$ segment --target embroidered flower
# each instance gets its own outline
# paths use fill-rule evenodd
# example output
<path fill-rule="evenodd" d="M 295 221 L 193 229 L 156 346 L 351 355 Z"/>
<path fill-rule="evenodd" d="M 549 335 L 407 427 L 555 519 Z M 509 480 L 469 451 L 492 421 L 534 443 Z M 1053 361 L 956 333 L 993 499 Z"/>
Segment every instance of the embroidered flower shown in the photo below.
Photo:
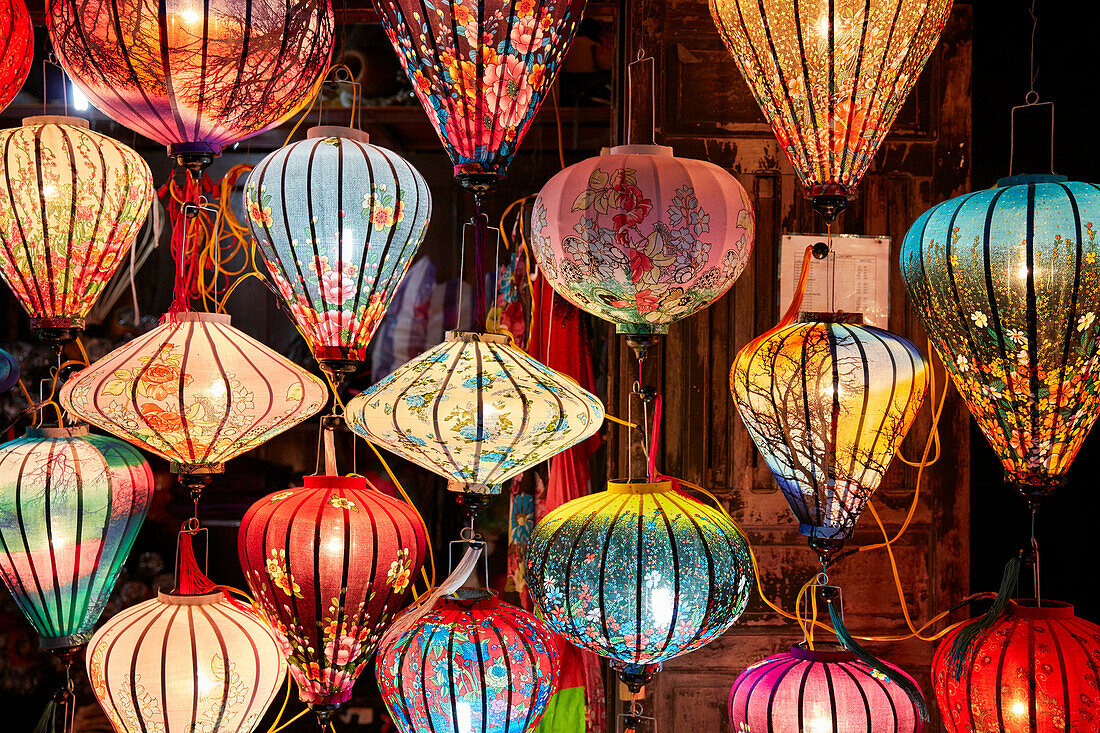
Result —
<path fill-rule="evenodd" d="M 988 318 L 986 314 L 980 311 L 976 311 L 969 316 L 974 323 L 974 324 L 980 328 L 985 328 L 988 324 Z"/>
<path fill-rule="evenodd" d="M 396 560 L 391 563 L 387 577 L 387 582 L 392 588 L 395 593 L 401 593 L 408 587 L 411 577 L 411 563 L 409 559 L 409 550 L 406 548 L 401 548 L 398 552 L 398 556 Z"/>
<path fill-rule="evenodd" d="M 358 658 L 362 650 L 361 644 L 355 637 L 346 635 L 333 638 L 327 643 L 324 650 L 325 657 L 332 665 L 343 666 L 348 665 Z"/>
<path fill-rule="evenodd" d="M 1096 317 L 1094 312 L 1088 312 L 1078 318 L 1077 329 L 1080 332 L 1090 328 Z"/>
<path fill-rule="evenodd" d="M 959 371 L 964 373 L 970 370 L 970 366 L 969 361 L 965 354 L 959 354 L 956 358 L 956 364 Z"/>
<path fill-rule="evenodd" d="M 336 508 L 340 508 L 358 512 L 356 504 L 344 497 L 340 496 L 331 496 L 328 500 L 328 504 Z"/>
<path fill-rule="evenodd" d="M 139 407 L 141 415 L 150 428 L 159 432 L 178 432 L 184 430 L 184 423 L 180 414 L 166 410 L 155 404 L 147 403 Z"/>
<path fill-rule="evenodd" d="M 293 495 L 295 491 L 291 490 L 286 491 L 282 492 L 272 495 L 269 499 L 270 502 L 276 502 L 281 501 Z"/>
<path fill-rule="evenodd" d="M 301 589 L 287 569 L 285 549 L 272 548 L 270 557 L 265 561 L 265 568 L 272 582 L 287 595 L 302 599 Z"/>

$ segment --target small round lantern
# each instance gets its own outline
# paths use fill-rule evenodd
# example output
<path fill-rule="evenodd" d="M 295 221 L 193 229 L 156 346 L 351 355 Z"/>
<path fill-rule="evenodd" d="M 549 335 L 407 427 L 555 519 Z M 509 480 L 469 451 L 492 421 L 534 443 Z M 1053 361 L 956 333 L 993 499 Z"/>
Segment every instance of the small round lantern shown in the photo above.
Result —
<path fill-rule="evenodd" d="M 739 733 L 831 733 L 857 731 L 868 733 L 919 733 L 924 730 L 924 723 L 915 705 L 903 689 L 838 645 L 817 643 L 812 651 L 799 645 L 791 646 L 790 652 L 774 655 L 752 665 L 739 675 L 730 690 L 728 710 L 732 730 Z M 916 684 L 912 678 L 897 666 L 886 664 L 899 675 Z"/>
<path fill-rule="evenodd" d="M 42 649 L 61 650 L 86 644 L 146 516 L 153 490 L 153 477 L 149 465 L 135 448 L 115 438 L 89 434 L 87 425 L 68 428 L 28 429 L 25 436 L 0 446 L 0 570 L 0 575 L 19 607 L 38 632 Z"/>
<path fill-rule="evenodd" d="M 335 709 L 350 698 L 353 686 L 379 640 L 380 634 L 402 605 L 425 559 L 427 542 L 422 523 L 411 506 L 368 487 L 363 477 L 306 476 L 304 488 L 286 490 L 258 500 L 247 512 L 240 526 L 238 546 L 241 564 L 250 589 L 272 628 L 298 687 L 301 700 L 311 706 L 324 724 Z"/>
<path fill-rule="evenodd" d="M 19 361 L 11 354 L 5 350 L 0 349 L 0 394 L 3 394 L 15 386 L 19 382 L 21 371 Z"/>
<path fill-rule="evenodd" d="M 497 599 L 491 591 L 463 587 L 454 595 L 444 597 L 411 627 L 379 651 L 376 671 L 379 689 L 394 722 L 401 733 L 440 731 L 498 733 L 535 731 L 558 681 L 558 663 L 556 640 L 546 625 L 532 614 Z"/>
<path fill-rule="evenodd" d="M 949 663 L 951 645 L 961 629 L 956 629 L 944 637 L 936 651 L 931 672 L 939 710 L 947 733 L 1047 733 L 1100 730 L 1100 626 L 1075 616 L 1073 606 L 1061 602 L 1013 600 L 993 626 L 979 634 L 961 670 L 954 670 Z"/>
<path fill-rule="evenodd" d="M 34 54 L 34 38 L 32 22 L 24 0 L 0 0 L 0 111 L 7 107 L 21 89 L 28 75 Z"/>
<path fill-rule="evenodd" d="M 744 269 L 754 243 L 754 218 L 748 195 L 738 181 L 724 169 L 705 161 L 675 157 L 671 147 L 651 145 L 624 145 L 568 167 L 549 180 L 537 197 L 532 218 L 532 250 L 541 270 L 554 290 L 572 304 L 616 325 L 617 333 L 642 335 L 667 333 L 669 325 L 706 307 L 726 293 Z"/>

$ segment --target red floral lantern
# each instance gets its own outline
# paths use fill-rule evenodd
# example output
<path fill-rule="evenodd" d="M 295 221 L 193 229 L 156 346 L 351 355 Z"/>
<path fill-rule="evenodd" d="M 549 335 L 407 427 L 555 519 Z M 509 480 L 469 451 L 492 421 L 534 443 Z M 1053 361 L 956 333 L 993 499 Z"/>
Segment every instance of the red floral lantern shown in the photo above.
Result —
<path fill-rule="evenodd" d="M 403 604 L 413 577 L 423 564 L 427 549 L 424 527 L 414 510 L 405 503 L 368 487 L 363 477 L 305 476 L 305 486 L 270 495 L 253 504 L 241 523 L 238 546 L 240 559 L 250 590 L 273 628 L 303 702 L 309 704 L 323 722 L 351 695 L 352 687 L 378 642 L 383 629 Z"/>
<path fill-rule="evenodd" d="M 4 109 L 20 91 L 28 75 L 34 54 L 34 44 L 33 29 L 28 10 L 24 0 L 0 0 L 0 112 Z"/>
<path fill-rule="evenodd" d="M 976 639 L 958 677 L 949 662 L 952 645 L 961 628 L 945 635 L 932 661 L 933 684 L 944 727 L 950 733 L 1046 733 L 1100 730 L 1100 626 L 1075 616 L 1073 606 L 1055 601 L 1017 601 L 1011 601 L 1005 613 Z"/>

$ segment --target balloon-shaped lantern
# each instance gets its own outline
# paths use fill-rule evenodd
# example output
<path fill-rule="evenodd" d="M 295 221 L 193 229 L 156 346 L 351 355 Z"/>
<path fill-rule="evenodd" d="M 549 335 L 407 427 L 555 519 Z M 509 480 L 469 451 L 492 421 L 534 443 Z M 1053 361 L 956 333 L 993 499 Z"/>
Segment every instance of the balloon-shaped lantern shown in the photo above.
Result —
<path fill-rule="evenodd" d="M 536 527 L 530 539 L 526 573 L 531 595 L 542 617 L 571 643 L 610 659 L 628 685 L 641 683 L 659 669 L 662 661 L 703 647 L 730 627 L 745 609 L 755 578 L 747 540 L 725 514 L 675 490 L 671 482 L 643 483 L 610 481 L 607 491 L 573 500 L 552 511 Z"/>
<path fill-rule="evenodd" d="M 617 333 L 641 335 L 667 333 L 669 324 L 703 309 L 727 292 L 745 267 L 754 242 L 754 219 L 749 197 L 738 181 L 724 169 L 705 161 L 675 157 L 671 147 L 651 145 L 623 145 L 566 168 L 554 176 L 538 194 L 532 220 L 532 250 L 541 270 L 557 293 L 581 309 L 616 324 Z"/>
<path fill-rule="evenodd" d="M 363 477 L 305 476 L 305 487 L 283 491 L 259 500 L 246 513 L 239 531 L 239 555 L 248 585 L 274 631 L 302 698 L 325 722 L 337 706 L 349 699 L 354 683 L 376 647 L 382 630 L 399 610 L 425 558 L 427 542 L 422 523 L 411 506 L 368 487 Z"/>
<path fill-rule="evenodd" d="M 19 361 L 11 354 L 5 350 L 0 349 L 0 394 L 2 394 L 15 386 L 18 382 L 21 374 Z"/>
<path fill-rule="evenodd" d="M 32 22 L 24 0 L 0 0 L 0 111 L 7 107 L 21 89 L 28 75 L 34 54 L 34 38 Z"/>
<path fill-rule="evenodd" d="M 249 176 L 244 192 L 250 228 L 259 244 L 275 289 L 323 368 L 336 374 L 352 371 L 365 359 L 366 349 L 423 238 L 431 212 L 431 196 L 425 179 L 402 156 L 370 144 L 366 133 L 351 128 L 319 127 L 309 130 L 308 139 L 277 150 L 258 164 Z"/>
<path fill-rule="evenodd" d="M 393 721 L 401 733 L 436 731 L 503 733 L 536 730 L 551 695 L 557 688 L 558 662 L 556 639 L 546 625 L 531 613 L 498 600 L 491 591 L 462 587 L 455 595 L 445 596 L 410 628 L 379 650 L 376 672 L 378 685 Z"/>
<path fill-rule="evenodd" d="M 88 128 L 88 121 L 82 118 L 45 116 L 25 118 L 21 127 L 0 131 L 0 273 L 31 318 L 31 327 L 44 339 L 56 342 L 70 339 L 83 329 L 85 317 L 134 242 L 152 201 L 153 185 L 149 166 L 134 150 Z"/>
<path fill-rule="evenodd" d="M 1020 176 L 1001 180 L 996 188 L 958 197 L 935 206 L 918 218 L 906 235 L 900 253 L 902 274 L 915 309 L 962 397 L 1000 459 L 1009 483 L 1033 500 L 1052 492 L 1059 484 L 1096 419 L 1100 402 L 1100 371 L 1097 350 L 1100 331 L 1100 259 L 1094 222 L 1100 222 L 1100 190 L 1092 184 L 1069 182 L 1062 176 Z"/>
<path fill-rule="evenodd" d="M 711 13 L 740 71 L 796 171 L 815 209 L 830 222 L 846 207 L 935 46 L 951 12 L 952 0 L 801 0 L 783 3 L 752 0 L 710 0 Z"/>
<path fill-rule="evenodd" d="M 863 325 L 860 314 L 801 314 L 798 322 L 770 331 L 748 344 L 738 353 L 730 374 L 731 389 L 740 414 L 752 440 L 763 455 L 810 544 L 827 564 L 848 537 L 914 420 L 926 393 L 928 364 L 914 345 L 905 339 L 878 328 Z"/>
<path fill-rule="evenodd" d="M 90 435 L 87 426 L 29 429 L 25 436 L 0 447 L 0 575 L 25 616 L 39 632 L 41 647 L 57 651 L 87 643 L 146 515 L 154 488 L 151 468 L 138 451 L 126 443 L 107 436 Z"/>
<path fill-rule="evenodd" d="M 232 326 L 228 315 L 190 312 L 168 313 L 159 327 L 126 344 L 69 378 L 60 391 L 60 401 L 68 412 L 169 461 L 181 480 L 196 490 L 213 473 L 222 471 L 224 462 L 251 449 L 318 412 L 327 403 L 327 389 L 318 378 Z"/>
<path fill-rule="evenodd" d="M 924 730 L 924 723 L 917 708 L 903 689 L 838 645 L 818 643 L 812 651 L 800 645 L 792 646 L 789 653 L 780 653 L 755 663 L 739 675 L 731 689 L 727 705 L 732 731 L 759 733 L 835 733 L 839 731 L 857 731 L 869 733 L 919 733 Z M 900 668 L 888 665 L 898 675 L 907 679 L 915 686 L 916 682 Z"/>
<path fill-rule="evenodd" d="M 349 426 L 354 432 L 449 480 L 450 490 L 478 494 L 499 493 L 501 483 L 596 433 L 603 421 L 605 411 L 599 399 L 563 375 L 543 365 L 509 343 L 507 336 L 450 331 L 445 342 L 423 353 L 348 402 L 346 413 Z"/>
<path fill-rule="evenodd" d="M 950 663 L 951 647 L 961 628 L 944 636 L 932 661 L 932 680 L 944 727 L 950 733 L 1048 733 L 1095 730 L 1100 722 L 1100 626 L 1075 616 L 1073 606 L 1055 601 L 1043 600 L 1039 606 L 1032 601 L 1011 601 L 1005 613 L 977 639 L 958 676 Z"/>
<path fill-rule="evenodd" d="M 274 0 L 164 0 L 158 4 L 127 0 L 48 0 L 47 19 L 52 45 L 69 76 L 97 108 L 123 125 L 165 146 L 181 165 L 196 171 L 206 167 L 227 146 L 282 123 L 313 98 L 328 70 L 333 44 L 334 19 L 331 0 L 303 0 L 291 3 Z"/>
<path fill-rule="evenodd" d="M 585 0 L 547 0 L 539 2 L 510 2 L 506 0 L 440 0 L 428 4 L 420 0 L 378 0 L 374 6 L 422 105 L 451 158 L 456 176 L 464 185 L 477 191 L 492 188 L 505 172 L 553 81 L 581 20 Z"/>

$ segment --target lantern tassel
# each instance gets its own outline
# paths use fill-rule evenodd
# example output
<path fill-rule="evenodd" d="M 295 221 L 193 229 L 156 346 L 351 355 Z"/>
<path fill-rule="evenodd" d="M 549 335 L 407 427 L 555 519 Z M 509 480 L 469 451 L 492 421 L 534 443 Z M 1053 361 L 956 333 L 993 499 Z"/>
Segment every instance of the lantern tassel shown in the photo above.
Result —
<path fill-rule="evenodd" d="M 33 730 L 33 733 L 55 733 L 56 729 L 56 719 L 58 707 L 58 702 L 52 698 L 46 705 L 40 718 L 36 726 Z"/>
<path fill-rule="evenodd" d="M 851 635 L 844 624 L 839 595 L 835 590 L 827 587 L 822 589 L 822 594 L 828 605 L 831 622 L 838 639 L 845 648 L 874 670 L 901 688 L 914 704 L 922 720 L 928 722 L 930 718 L 927 704 L 919 688 L 910 680 L 900 676 L 891 668 L 884 664 L 855 640 Z"/>
<path fill-rule="evenodd" d="M 1017 554 L 1006 564 L 997 595 L 987 612 L 982 616 L 961 628 L 951 645 L 948 656 L 948 670 L 956 682 L 960 680 L 964 669 L 971 657 L 977 645 L 975 643 L 982 634 L 993 626 L 996 621 L 1004 612 L 1017 585 L 1019 574 L 1023 563 L 1021 555 Z"/>
<path fill-rule="evenodd" d="M 213 592 L 217 589 L 217 585 L 207 577 L 199 567 L 192 544 L 193 531 L 185 529 L 179 533 L 178 556 L 178 577 L 177 590 L 180 594 L 191 595 L 199 595 Z"/>

